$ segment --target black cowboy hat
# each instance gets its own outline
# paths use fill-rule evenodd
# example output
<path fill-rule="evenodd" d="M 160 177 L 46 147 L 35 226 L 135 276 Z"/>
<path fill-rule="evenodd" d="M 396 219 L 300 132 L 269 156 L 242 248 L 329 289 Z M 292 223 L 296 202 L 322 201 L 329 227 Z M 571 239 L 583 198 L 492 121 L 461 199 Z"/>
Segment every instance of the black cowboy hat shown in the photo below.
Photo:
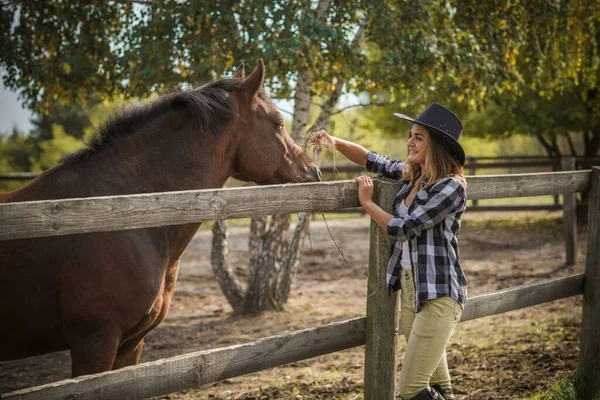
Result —
<path fill-rule="evenodd" d="M 463 125 L 459 118 L 450 110 L 436 103 L 432 103 L 415 119 L 399 113 L 393 113 L 396 117 L 431 128 L 431 133 L 437 137 L 454 158 L 458 160 L 462 167 L 465 163 L 465 153 L 463 147 L 457 142 L 463 130 Z"/>

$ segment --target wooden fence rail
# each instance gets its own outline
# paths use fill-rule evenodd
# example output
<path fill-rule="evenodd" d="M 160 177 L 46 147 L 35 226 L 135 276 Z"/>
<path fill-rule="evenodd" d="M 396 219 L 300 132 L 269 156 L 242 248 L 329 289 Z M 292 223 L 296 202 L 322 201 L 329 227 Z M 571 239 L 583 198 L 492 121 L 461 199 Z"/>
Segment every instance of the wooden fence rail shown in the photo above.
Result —
<path fill-rule="evenodd" d="M 0 240 L 65 235 L 71 234 L 144 228 L 216 220 L 301 212 L 325 211 L 358 206 L 357 193 L 358 184 L 353 180 L 270 186 L 172 192 L 40 201 L 0 204 Z M 560 194 L 566 192 L 580 192 L 586 190 L 589 184 L 589 170 L 568 172 L 542 173 L 468 177 L 468 198 L 473 199 L 483 199 Z"/>
<path fill-rule="evenodd" d="M 471 158 L 467 157 L 467 160 L 464 166 L 464 170 L 469 172 L 470 175 L 475 175 L 477 170 L 494 169 L 513 169 L 536 168 L 549 168 L 555 170 L 561 170 L 565 159 L 573 159 L 575 164 L 572 170 L 588 169 L 595 165 L 600 165 L 600 157 L 559 157 L 555 158 L 539 157 L 531 156 L 533 157 L 517 157 L 513 158 L 495 157 L 483 157 Z M 329 174 L 338 173 L 360 173 L 365 171 L 365 168 L 352 164 L 344 164 L 333 166 L 327 166 L 321 167 L 321 172 Z"/>

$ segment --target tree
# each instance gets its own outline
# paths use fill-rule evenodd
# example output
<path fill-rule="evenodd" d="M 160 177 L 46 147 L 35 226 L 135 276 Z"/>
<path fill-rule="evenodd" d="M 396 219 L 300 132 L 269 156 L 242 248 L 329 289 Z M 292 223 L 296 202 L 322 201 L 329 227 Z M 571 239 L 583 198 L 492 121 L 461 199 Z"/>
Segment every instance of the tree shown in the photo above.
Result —
<path fill-rule="evenodd" d="M 465 25 L 477 18 L 486 18 L 486 24 L 476 24 L 472 29 L 483 38 L 484 52 L 504 52 L 518 79 L 504 90 L 488 95 L 481 105 L 480 116 L 473 119 L 477 130 L 496 135 L 523 133 L 535 136 L 546 150 L 549 156 L 560 156 L 561 152 L 556 139 L 563 136 L 569 144 L 568 150 L 572 155 L 576 154 L 574 135 L 581 137 L 583 151 L 581 155 L 588 157 L 596 156 L 600 148 L 600 99 L 598 93 L 600 78 L 600 3 L 593 0 L 568 1 L 520 2 L 509 3 L 496 1 L 482 3 L 470 1 L 462 1 L 459 24 Z M 486 30 L 486 25 L 495 25 L 497 30 Z"/>
<path fill-rule="evenodd" d="M 5 172 L 16 172 L 29 171 L 31 166 L 29 157 L 33 144 L 24 134 L 14 129 L 10 135 L 4 135 L 0 134 L 0 171 Z M 0 181 L 0 191 L 8 191 L 16 189 L 22 185 L 22 182 L 12 181 Z"/>
<path fill-rule="evenodd" d="M 581 155 L 592 156 L 597 154 L 600 146 L 600 100 L 598 95 L 600 34 L 600 4 L 592 0 L 574 1 L 509 2 L 499 1 L 465 1 L 455 2 L 453 23 L 458 28 L 456 35 L 468 33 L 478 38 L 477 45 L 473 47 L 484 59 L 493 60 L 504 68 L 489 67 L 498 78 L 496 82 L 491 81 L 481 72 L 466 75 L 461 79 L 444 77 L 438 81 L 434 91 L 420 92 L 396 97 L 400 106 L 414 114 L 425 106 L 423 97 L 441 100 L 466 117 L 466 135 L 502 137 L 517 133 L 535 136 L 551 156 L 559 155 L 557 138 L 566 137 L 571 154 L 577 146 L 575 136 L 580 136 L 584 149 Z M 392 132 L 397 129 L 397 124 L 382 115 L 390 116 L 390 108 L 371 111 L 371 117 L 383 131 Z M 488 83 L 477 90 L 463 90 L 463 84 L 473 78 Z M 398 91 L 389 88 L 380 95 L 385 98 L 393 96 Z M 467 61 L 471 55 L 463 52 Z"/>

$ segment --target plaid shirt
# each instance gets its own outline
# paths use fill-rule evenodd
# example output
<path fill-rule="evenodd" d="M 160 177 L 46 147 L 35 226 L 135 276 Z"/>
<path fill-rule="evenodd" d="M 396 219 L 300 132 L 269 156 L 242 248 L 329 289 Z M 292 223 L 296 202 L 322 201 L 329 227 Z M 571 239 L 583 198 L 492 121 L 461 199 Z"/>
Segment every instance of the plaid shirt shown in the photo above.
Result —
<path fill-rule="evenodd" d="M 407 216 L 403 218 L 398 217 L 398 207 L 414 186 L 411 182 L 405 181 L 395 198 L 393 217 L 388 223 L 387 233 L 395 240 L 387 269 L 387 289 L 389 294 L 400 289 L 399 275 L 401 270 L 402 246 L 403 242 L 408 241 L 416 294 L 415 299 L 415 312 L 420 312 L 422 302 L 441 297 L 452 297 L 464 308 L 467 296 L 467 281 L 459 263 L 459 253 L 457 236 L 460 229 L 460 220 L 466 208 L 466 190 L 456 179 L 446 178 L 437 182 L 428 189 L 419 191 L 408 208 Z M 400 161 L 392 160 L 375 152 L 369 152 L 367 159 L 366 169 L 381 176 L 393 179 L 400 179 L 405 164 Z M 422 186 L 426 185 L 426 180 L 422 179 Z"/>

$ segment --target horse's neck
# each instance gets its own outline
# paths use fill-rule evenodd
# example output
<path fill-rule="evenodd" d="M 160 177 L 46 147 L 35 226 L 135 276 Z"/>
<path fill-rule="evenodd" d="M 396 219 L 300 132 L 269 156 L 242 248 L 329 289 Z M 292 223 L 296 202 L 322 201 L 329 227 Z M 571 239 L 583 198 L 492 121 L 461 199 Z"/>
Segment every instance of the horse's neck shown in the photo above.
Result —
<path fill-rule="evenodd" d="M 3 193 L 0 193 L 0 203 L 4 203 L 9 201 L 9 197 L 11 194 L 11 192 L 7 192 Z"/>
<path fill-rule="evenodd" d="M 232 148 L 224 134 L 205 133 L 199 132 L 191 118 L 182 120 L 182 112 L 175 111 L 152 122 L 151 126 L 139 127 L 140 131 L 134 133 L 112 148 L 106 150 L 91 159 L 100 169 L 112 165 L 111 172 L 118 177 L 115 183 L 123 187 L 127 192 L 136 193 L 199 189 L 221 187 L 229 176 L 233 159 Z"/>
<path fill-rule="evenodd" d="M 0 194 L 0 202 L 24 201 L 81 197 L 189 190 L 221 187 L 229 176 L 233 160 L 235 145 L 230 139 L 231 135 L 225 132 L 220 134 L 199 132 L 189 113 L 175 110 L 156 118 L 121 140 L 86 159 L 73 163 L 61 164 L 47 171 L 28 185 L 16 191 Z"/>

